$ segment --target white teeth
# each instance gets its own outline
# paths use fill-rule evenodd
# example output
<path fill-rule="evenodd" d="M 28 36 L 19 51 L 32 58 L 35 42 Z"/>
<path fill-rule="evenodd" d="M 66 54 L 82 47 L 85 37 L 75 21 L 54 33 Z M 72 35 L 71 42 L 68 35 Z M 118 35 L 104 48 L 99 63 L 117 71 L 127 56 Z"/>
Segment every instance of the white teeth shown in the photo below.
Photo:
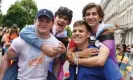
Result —
<path fill-rule="evenodd" d="M 81 37 L 75 37 L 75 39 L 81 39 Z"/>

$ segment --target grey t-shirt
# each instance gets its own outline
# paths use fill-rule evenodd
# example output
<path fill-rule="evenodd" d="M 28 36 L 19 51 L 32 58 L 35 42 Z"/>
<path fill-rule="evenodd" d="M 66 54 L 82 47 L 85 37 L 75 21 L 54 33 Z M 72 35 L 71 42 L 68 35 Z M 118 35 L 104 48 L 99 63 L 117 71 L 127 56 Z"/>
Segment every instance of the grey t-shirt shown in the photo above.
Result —
<path fill-rule="evenodd" d="M 18 72 L 18 79 L 21 80 L 45 80 L 47 79 L 48 69 L 50 61 L 51 61 L 54 59 L 45 55 L 46 54 L 37 55 L 37 53 L 42 53 L 42 51 L 28 44 L 22 39 L 19 37 L 15 39 L 14 39 L 11 45 L 11 46 L 16 53 L 17 53 L 19 61 L 18 64 L 19 67 Z M 51 37 L 48 39 L 44 39 L 44 43 L 47 45 L 52 46 L 50 47 L 57 46 L 59 42 L 51 33 Z"/>

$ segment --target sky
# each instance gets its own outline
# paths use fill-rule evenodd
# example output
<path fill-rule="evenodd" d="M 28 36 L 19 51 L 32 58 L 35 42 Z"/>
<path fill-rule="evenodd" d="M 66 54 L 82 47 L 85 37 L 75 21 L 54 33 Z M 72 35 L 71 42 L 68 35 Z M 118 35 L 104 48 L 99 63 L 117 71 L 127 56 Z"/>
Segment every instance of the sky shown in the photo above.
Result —
<path fill-rule="evenodd" d="M 51 10 L 53 11 L 51 12 L 55 13 L 56 10 L 61 6 L 67 7 L 73 11 L 73 17 L 72 24 L 70 26 L 77 20 L 81 20 L 82 18 L 82 10 L 85 5 L 90 2 L 94 2 L 98 4 L 100 4 L 100 1 L 102 0 L 33 0 L 36 2 L 38 9 L 42 9 L 45 8 Z M 18 0 L 2 0 L 1 9 L 3 14 L 6 14 L 8 9 L 10 6 L 10 5 L 16 3 L 14 2 Z"/>

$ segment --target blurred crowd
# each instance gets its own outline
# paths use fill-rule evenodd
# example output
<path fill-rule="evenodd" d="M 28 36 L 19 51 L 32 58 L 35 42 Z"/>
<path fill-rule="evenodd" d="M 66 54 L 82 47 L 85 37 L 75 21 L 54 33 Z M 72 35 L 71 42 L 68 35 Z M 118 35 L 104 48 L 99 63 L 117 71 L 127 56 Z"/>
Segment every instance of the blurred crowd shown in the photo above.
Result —
<path fill-rule="evenodd" d="M 133 67 L 131 61 L 133 58 L 133 44 L 131 45 L 122 44 L 118 44 L 116 47 L 116 56 L 118 63 L 119 68 L 120 66 L 120 70 L 121 72 L 124 77 L 127 77 L 127 75 L 133 76 L 133 75 L 132 71 L 133 73 L 132 68 Z M 131 78 L 132 78 L 132 77 L 131 76 Z"/>
<path fill-rule="evenodd" d="M 0 36 L 1 44 L 2 56 L 3 56 L 5 52 L 6 52 L 8 48 L 11 44 L 12 40 L 17 37 L 18 37 L 19 32 L 19 28 L 18 28 L 17 24 L 13 24 L 10 28 L 5 26 L 0 27 Z"/>

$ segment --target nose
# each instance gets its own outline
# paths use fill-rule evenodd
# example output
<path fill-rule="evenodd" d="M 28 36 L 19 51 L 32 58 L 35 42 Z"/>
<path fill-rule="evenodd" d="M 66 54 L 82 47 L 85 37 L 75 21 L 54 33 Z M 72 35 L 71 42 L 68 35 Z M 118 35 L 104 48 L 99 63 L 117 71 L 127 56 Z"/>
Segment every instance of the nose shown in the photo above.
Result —
<path fill-rule="evenodd" d="M 60 21 L 64 21 L 64 18 L 60 18 Z"/>
<path fill-rule="evenodd" d="M 93 16 L 94 15 L 90 14 L 89 18 L 93 18 Z"/>
<path fill-rule="evenodd" d="M 75 33 L 76 35 L 80 35 L 78 34 L 81 32 L 77 31 Z"/>
<path fill-rule="evenodd" d="M 46 25 L 47 24 L 44 20 L 42 23 L 42 25 Z"/>

